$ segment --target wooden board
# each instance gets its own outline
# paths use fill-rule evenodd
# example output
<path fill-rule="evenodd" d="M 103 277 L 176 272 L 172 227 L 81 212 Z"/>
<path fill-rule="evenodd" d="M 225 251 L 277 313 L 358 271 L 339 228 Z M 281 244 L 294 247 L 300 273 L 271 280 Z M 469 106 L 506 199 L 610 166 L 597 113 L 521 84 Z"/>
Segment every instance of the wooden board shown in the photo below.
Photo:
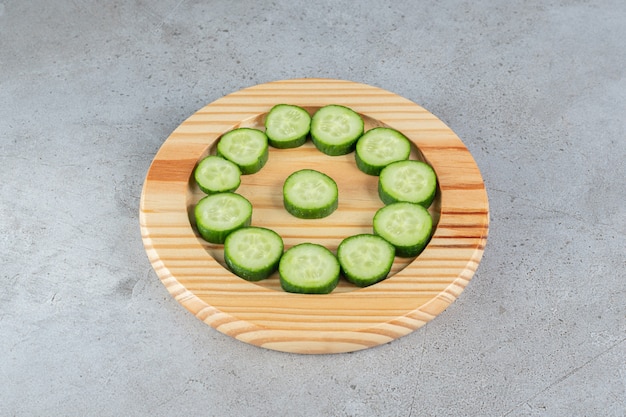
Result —
<path fill-rule="evenodd" d="M 486 243 L 489 221 L 487 196 L 482 178 L 473 158 L 458 136 L 431 113 L 411 101 L 379 88 L 347 81 L 324 79 L 298 79 L 273 82 L 252 87 L 230 94 L 202 108 L 181 124 L 167 139 L 153 160 L 146 177 L 140 202 L 140 226 L 145 249 L 158 276 L 174 298 L 198 318 L 219 331 L 245 342 L 273 350 L 301 353 L 332 353 L 354 351 L 387 343 L 420 327 L 435 317 L 460 295 L 476 271 Z M 327 295 L 301 295 L 281 291 L 277 274 L 259 283 L 248 282 L 234 275 L 224 266 L 222 246 L 205 243 L 196 233 L 192 212 L 193 206 L 203 195 L 194 183 L 192 172 L 199 159 L 214 151 L 217 141 L 222 134 L 236 127 L 263 127 L 264 118 L 271 107 L 280 103 L 300 105 L 312 113 L 321 106 L 334 103 L 348 106 L 364 116 L 366 130 L 376 126 L 388 126 L 402 131 L 414 145 L 412 158 L 425 160 L 435 168 L 439 183 L 437 196 L 430 210 L 437 226 L 428 247 L 415 259 L 396 258 L 390 277 L 370 287 L 358 288 L 342 280 L 334 292 Z M 285 150 L 271 149 L 268 163 L 259 173 L 242 177 L 242 185 L 237 191 L 253 203 L 252 224 L 273 229 L 283 237 L 286 248 L 306 241 L 322 244 L 334 251 L 343 238 L 360 233 L 371 233 L 373 213 L 382 206 L 377 194 L 377 178 L 363 174 L 356 167 L 353 154 L 335 157 L 323 155 L 309 141 L 303 147 Z M 282 183 L 289 174 L 301 168 L 317 169 L 332 177 L 339 186 L 339 209 L 326 219 L 302 220 L 289 215 L 282 206 Z"/>

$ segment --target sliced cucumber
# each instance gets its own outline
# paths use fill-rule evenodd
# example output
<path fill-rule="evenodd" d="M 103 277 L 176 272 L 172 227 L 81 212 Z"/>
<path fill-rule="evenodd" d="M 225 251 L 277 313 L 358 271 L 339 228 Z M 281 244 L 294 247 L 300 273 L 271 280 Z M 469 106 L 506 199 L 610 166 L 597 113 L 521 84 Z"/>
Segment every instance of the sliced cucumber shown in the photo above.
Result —
<path fill-rule="evenodd" d="M 401 133 L 395 129 L 384 127 L 378 127 L 367 131 L 360 137 L 356 145 L 355 159 L 357 167 L 363 172 L 369 175 L 379 175 L 380 171 L 387 165 L 393 162 L 408 159 L 411 151 L 410 141 Z"/>
<path fill-rule="evenodd" d="M 268 114 L 265 121 L 266 134 L 270 145 L 276 148 L 293 148 L 298 147 L 305 143 L 310 130 L 311 117 L 307 111 L 299 106 L 284 104 L 278 104 L 273 107 Z"/>
<path fill-rule="evenodd" d="M 311 243 L 302 243 L 287 250 L 283 255 L 279 263 L 279 273 L 281 286 L 285 291 L 295 293 L 320 294 L 325 294 L 329 293 L 337 286 L 340 273 L 340 265 L 334 254 L 329 250 L 323 246 Z"/>
<path fill-rule="evenodd" d="M 395 247 L 380 236 L 369 234 L 361 234 L 348 237 L 341 242 L 337 250 L 337 255 L 344 277 L 350 282 L 360 287 L 369 286 L 386 278 L 392 267 L 395 255 Z"/>
<path fill-rule="evenodd" d="M 380 236 L 396 247 L 396 255 L 400 257 L 410 257 L 417 256 L 424 249 L 431 237 L 433 223 L 430 214 L 427 209 L 418 204 L 403 202 L 399 202 L 384 206 L 375 213 L 373 220 L 374 233 Z"/>
<path fill-rule="evenodd" d="M 276 271 L 278 267 L 279 261 L 283 253 L 284 246 L 282 238 L 272 230 L 264 228 L 251 226 L 241 228 L 229 234 L 224 243 L 224 259 L 231 271 L 240 277 L 250 281 L 258 281 L 266 278 Z"/>
<path fill-rule="evenodd" d="M 218 156 L 210 155 L 200 161 L 194 171 L 194 178 L 198 186 L 204 193 L 209 194 L 234 191 L 238 188 L 241 182 L 241 171 L 237 165 L 230 161 Z"/>
<path fill-rule="evenodd" d="M 436 174 L 431 166 L 423 162 L 415 160 L 407 160 L 392 163 L 383 169 L 380 174 L 378 184 L 378 191 L 381 201 L 385 204 L 389 204 L 402 201 L 419 204 L 428 209 L 435 197 L 437 181 Z"/>
<path fill-rule="evenodd" d="M 283 185 L 283 200 L 285 209 L 291 214 L 296 217 L 306 219 L 316 219 L 326 217 L 335 211 L 338 206 L 338 189 L 334 180 L 325 174 L 311 169 L 304 169 L 292 173 L 285 181 Z"/>
<path fill-rule="evenodd" d="M 230 233 L 242 227 L 250 225 L 252 213 L 252 205 L 246 198 L 238 194 L 228 192 L 209 195 L 201 199 L 194 208 L 194 212 L 197 228 L 202 238 L 209 242 L 222 244 Z"/>
<path fill-rule="evenodd" d="M 268 159 L 269 154 L 268 145 L 268 139 L 265 133 L 261 130 L 249 128 L 238 128 L 225 133 L 220 139 L 217 146 L 217 154 L 227 159 L 236 164 L 244 175 L 256 173 L 264 166 Z"/>
<path fill-rule="evenodd" d="M 327 105 L 316 111 L 312 118 L 311 127 L 311 138 L 316 147 L 322 152 L 328 155 L 335 156 L 348 154 L 354 150 L 355 144 L 364 131 L 364 124 L 363 120 L 358 113 L 347 107 L 339 105 Z"/>

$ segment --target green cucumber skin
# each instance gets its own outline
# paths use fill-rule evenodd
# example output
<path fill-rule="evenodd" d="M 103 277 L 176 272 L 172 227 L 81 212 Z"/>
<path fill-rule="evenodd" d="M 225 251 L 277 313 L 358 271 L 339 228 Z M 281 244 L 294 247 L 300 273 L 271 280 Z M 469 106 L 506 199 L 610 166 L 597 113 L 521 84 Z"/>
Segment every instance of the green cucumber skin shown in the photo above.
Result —
<path fill-rule="evenodd" d="M 410 258 L 418 256 L 425 248 L 428 242 L 426 242 L 410 246 L 400 246 L 396 245 L 396 256 L 404 258 Z"/>
<path fill-rule="evenodd" d="M 265 279 L 275 272 L 279 263 L 277 262 L 267 269 L 251 272 L 248 269 L 242 268 L 235 264 L 233 264 L 231 259 L 225 256 L 225 261 L 228 267 L 234 274 L 243 279 L 247 281 L 253 282 L 257 282 Z"/>
<path fill-rule="evenodd" d="M 245 226 L 229 234 L 226 238 L 224 244 L 224 258 L 225 262 L 232 272 L 238 276 L 248 281 L 256 282 L 267 278 L 278 270 L 278 266 L 284 250 L 284 244 L 282 239 L 274 230 L 253 226 Z M 262 229 L 267 233 L 273 234 L 277 238 L 275 239 L 280 245 L 280 255 L 279 255 L 273 259 L 269 259 L 267 265 L 259 269 L 253 270 L 241 266 L 234 260 L 235 256 L 230 248 L 229 243 L 232 239 L 234 234 L 247 229 Z"/>
<path fill-rule="evenodd" d="M 203 239 L 210 243 L 223 244 L 230 233 L 242 227 L 250 226 L 251 222 L 251 218 L 247 218 L 247 219 L 236 226 L 228 230 L 219 231 L 206 228 L 198 224 L 197 225 L 198 231 Z"/>
<path fill-rule="evenodd" d="M 222 244 L 230 233 L 242 227 L 246 227 L 251 224 L 252 212 L 252 204 L 244 197 L 238 194 L 232 193 L 221 193 L 217 194 L 212 194 L 202 198 L 196 205 L 194 208 L 194 214 L 196 221 L 196 227 L 201 237 L 209 243 Z M 249 209 L 249 214 L 239 222 L 239 223 L 228 229 L 222 230 L 217 230 L 205 227 L 201 223 L 198 219 L 201 217 L 202 207 L 202 201 L 206 199 L 213 198 L 222 195 L 228 195 L 230 194 L 237 196 L 245 200 Z"/>
<path fill-rule="evenodd" d="M 316 289 L 305 288 L 295 285 L 293 285 L 286 281 L 280 280 L 281 287 L 285 292 L 303 294 L 329 294 L 335 289 L 338 284 L 339 280 L 339 274 L 336 279 L 324 287 L 320 287 Z"/>
<path fill-rule="evenodd" d="M 284 207 L 291 215 L 298 218 L 307 220 L 312 219 L 318 219 L 326 217 L 333 213 L 338 207 L 338 200 L 335 200 L 333 204 L 322 209 L 320 208 L 308 209 L 299 207 L 291 204 L 285 199 L 283 199 Z"/>
<path fill-rule="evenodd" d="M 406 202 L 406 200 L 398 199 L 385 191 L 381 183 L 379 181 L 378 186 L 378 193 L 379 197 L 383 204 L 387 205 L 399 202 Z M 418 204 L 419 204 L 428 209 L 433 202 L 436 195 L 436 187 L 431 194 L 424 200 L 419 202 L 412 202 Z"/>
<path fill-rule="evenodd" d="M 429 242 L 432 236 L 433 228 L 432 218 L 427 209 L 420 205 L 406 202 L 398 202 L 383 207 L 376 212 L 373 219 L 373 228 L 374 234 L 380 236 L 386 240 L 396 248 L 396 256 L 406 258 L 414 257 L 420 254 L 425 248 Z M 427 233 L 414 241 L 407 244 L 400 243 L 392 239 L 380 225 L 379 219 L 382 215 L 383 211 L 392 210 L 396 206 L 401 206 L 412 207 L 422 215 L 426 223 L 425 226 Z"/>
<path fill-rule="evenodd" d="M 337 248 L 337 257 L 340 263 L 342 273 L 346 280 L 359 287 L 367 287 L 383 280 L 388 276 L 393 264 L 395 257 L 395 247 L 380 236 L 368 234 L 359 234 L 344 239 Z M 347 261 L 345 260 L 344 253 L 346 247 L 352 240 L 364 239 L 380 240 L 376 243 L 382 246 L 382 251 L 386 250 L 389 257 L 387 264 L 383 266 L 381 265 L 380 269 L 376 271 L 372 271 L 366 276 L 353 272 Z"/>
<path fill-rule="evenodd" d="M 232 161 L 240 168 L 242 175 L 249 175 L 254 174 L 260 171 L 264 167 L 267 162 L 269 158 L 269 150 L 270 149 L 266 148 L 260 157 L 254 163 L 250 164 L 242 164 Z M 227 155 L 221 152 L 218 146 L 217 155 L 225 159 L 230 160 Z"/>
<path fill-rule="evenodd" d="M 286 292 L 292 293 L 307 294 L 329 294 L 335 289 L 338 284 L 339 280 L 339 274 L 336 280 L 333 281 L 326 286 L 315 289 L 306 288 L 291 284 L 284 280 L 280 280 L 281 288 Z"/>
<path fill-rule="evenodd" d="M 292 247 L 284 253 L 279 262 L 279 278 L 282 289 L 287 292 L 305 294 L 327 294 L 333 291 L 338 284 L 340 275 L 340 265 L 335 255 L 329 250 L 322 245 L 311 243 L 302 243 Z M 331 271 L 331 278 L 324 284 L 314 287 L 301 285 L 296 282 L 297 278 L 292 277 L 291 274 L 298 271 L 293 271 L 287 263 L 290 261 L 290 256 L 301 248 L 306 248 L 313 247 L 326 255 L 329 259 L 334 259 L 333 271 Z"/>
<path fill-rule="evenodd" d="M 348 154 L 354 151 L 356 145 L 356 141 L 358 138 L 348 143 L 340 145 L 333 145 L 327 144 L 321 141 L 314 136 L 311 136 L 312 141 L 318 150 L 325 154 L 329 156 L 340 156 Z"/>
<path fill-rule="evenodd" d="M 301 137 L 288 141 L 278 141 L 268 138 L 268 142 L 271 147 L 278 149 L 290 149 L 299 147 L 305 144 L 309 136 L 308 134 Z"/>
<path fill-rule="evenodd" d="M 355 160 L 357 168 L 364 173 L 368 175 L 374 176 L 378 176 L 379 174 L 382 169 L 382 167 L 373 167 L 362 160 L 358 152 L 355 152 Z"/>
<path fill-rule="evenodd" d="M 437 177 L 433 168 L 424 162 L 418 161 L 408 160 L 406 161 L 397 161 L 394 163 L 390 164 L 381 171 L 378 183 L 378 194 L 381 201 L 386 205 L 387 205 L 399 202 L 409 202 L 418 204 L 426 208 L 430 207 L 435 198 L 437 189 Z M 433 186 L 428 194 L 423 198 L 419 200 L 414 200 L 412 201 L 401 197 L 396 194 L 394 195 L 393 190 L 389 190 L 385 188 L 384 184 L 386 176 L 385 168 L 390 170 L 394 168 L 393 165 L 411 164 L 413 163 L 418 164 L 422 164 L 422 165 L 430 175 L 434 186 Z"/>
<path fill-rule="evenodd" d="M 308 139 L 310 131 L 311 117 L 307 111 L 301 107 L 295 105 L 283 104 L 273 106 L 268 115 L 265 122 L 266 134 L 268 137 L 268 142 L 270 146 L 279 149 L 283 149 L 296 148 L 302 146 Z M 292 135 L 286 139 L 284 138 L 278 139 L 273 133 L 271 123 L 272 112 L 281 110 L 284 109 L 291 109 L 299 112 L 306 118 L 308 118 L 308 127 L 298 135 Z"/>

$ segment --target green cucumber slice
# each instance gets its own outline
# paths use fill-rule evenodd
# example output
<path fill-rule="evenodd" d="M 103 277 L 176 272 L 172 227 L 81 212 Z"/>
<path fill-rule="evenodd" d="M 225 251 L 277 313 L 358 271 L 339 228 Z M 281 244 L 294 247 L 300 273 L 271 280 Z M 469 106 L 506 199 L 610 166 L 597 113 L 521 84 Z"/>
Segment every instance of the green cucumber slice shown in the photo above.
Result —
<path fill-rule="evenodd" d="M 269 156 L 268 143 L 268 139 L 265 133 L 261 130 L 249 128 L 238 128 L 225 133 L 220 139 L 217 146 L 217 154 L 227 159 L 236 164 L 244 175 L 253 174 L 259 171 L 264 166 L 267 161 Z"/>
<path fill-rule="evenodd" d="M 369 175 L 378 175 L 384 167 L 393 162 L 408 159 L 411 151 L 410 141 L 401 133 L 395 129 L 383 127 L 378 127 L 367 131 L 360 137 L 356 145 L 355 159 L 357 167 L 363 172 Z"/>
<path fill-rule="evenodd" d="M 234 191 L 240 186 L 241 180 L 241 172 L 238 166 L 232 162 L 218 156 L 212 155 L 201 160 L 198 164 L 194 171 L 194 178 L 198 186 L 204 193 L 209 194 Z"/>
<path fill-rule="evenodd" d="M 353 151 L 356 142 L 363 133 L 364 129 L 364 124 L 363 120 L 358 113 L 347 107 L 339 105 L 327 105 L 316 111 L 312 118 L 311 125 L 311 138 L 316 147 L 322 152 L 331 156 L 345 155 Z"/>
<path fill-rule="evenodd" d="M 279 274 L 281 286 L 285 291 L 295 293 L 318 294 L 326 294 L 331 292 L 338 284 L 340 273 L 340 265 L 334 254 L 329 250 L 323 246 L 311 243 L 303 243 L 292 247 L 285 252 L 279 262 Z"/>
<path fill-rule="evenodd" d="M 224 258 L 226 263 L 233 273 L 249 281 L 258 281 L 268 277 L 277 270 L 280 259 L 283 253 L 284 246 L 282 238 L 275 232 L 267 228 L 249 226 L 241 228 L 229 234 L 224 243 Z"/>
<path fill-rule="evenodd" d="M 385 167 L 380 174 L 378 184 L 378 193 L 381 200 L 384 204 L 389 204 L 402 201 L 419 204 L 427 208 L 431 205 L 436 193 L 437 179 L 435 172 L 431 166 L 423 162 L 415 160 L 407 160 L 392 163 Z"/>
<path fill-rule="evenodd" d="M 238 194 L 228 192 L 209 195 L 201 199 L 194 208 L 194 214 L 198 231 L 203 239 L 212 243 L 222 244 L 230 233 L 242 227 L 250 225 L 252 213 L 252 205 L 246 198 Z"/>
<path fill-rule="evenodd" d="M 396 255 L 400 257 L 410 257 L 417 256 L 424 249 L 431 237 L 433 222 L 428 210 L 419 204 L 404 202 L 399 202 L 384 206 L 375 213 L 373 220 L 374 233 L 383 238 L 396 247 Z"/>
<path fill-rule="evenodd" d="M 298 147 L 305 143 L 310 130 L 311 117 L 307 111 L 299 106 L 284 104 L 279 104 L 272 107 L 265 120 L 265 132 L 268 137 L 269 143 L 273 147 L 282 149 Z"/>
<path fill-rule="evenodd" d="M 296 217 L 304 219 L 317 219 L 325 217 L 334 212 L 338 206 L 338 189 L 334 180 L 325 174 L 311 169 L 304 169 L 295 172 L 288 176 L 283 185 L 283 200 L 285 209 L 291 214 Z"/>
<path fill-rule="evenodd" d="M 342 241 L 338 247 L 337 251 L 337 255 L 344 277 L 350 282 L 360 287 L 368 286 L 378 282 L 386 278 L 392 267 L 395 255 L 395 247 L 380 236 L 369 234 L 359 234 L 347 238 Z"/>

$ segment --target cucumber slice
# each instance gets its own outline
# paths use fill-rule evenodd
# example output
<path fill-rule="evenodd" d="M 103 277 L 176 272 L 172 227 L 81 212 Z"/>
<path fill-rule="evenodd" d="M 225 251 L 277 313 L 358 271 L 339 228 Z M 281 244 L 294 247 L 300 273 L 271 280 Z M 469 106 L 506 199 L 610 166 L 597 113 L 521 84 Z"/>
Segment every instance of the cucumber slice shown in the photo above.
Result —
<path fill-rule="evenodd" d="M 284 246 L 282 238 L 272 230 L 264 228 L 251 226 L 241 228 L 229 234 L 226 238 L 224 245 L 224 258 L 226 263 L 233 273 L 249 281 L 258 281 L 266 278 L 276 271 L 278 267 L 279 261 L 283 253 Z"/>
<path fill-rule="evenodd" d="M 323 246 L 311 243 L 302 243 L 287 250 L 283 255 L 279 263 L 279 274 L 281 286 L 285 291 L 295 293 L 320 294 L 326 294 L 331 292 L 338 284 L 340 272 L 340 265 L 334 254 L 329 250 Z"/>
<path fill-rule="evenodd" d="M 292 173 L 285 181 L 283 185 L 283 200 L 285 209 L 291 214 L 296 217 L 304 219 L 317 219 L 325 217 L 329 215 L 337 209 L 338 205 L 338 189 L 334 180 L 325 174 L 311 169 L 304 169 Z"/>
<path fill-rule="evenodd" d="M 364 129 L 364 124 L 363 120 L 358 113 L 347 107 L 339 105 L 328 105 L 321 108 L 313 115 L 311 125 L 311 138 L 316 147 L 322 152 L 331 156 L 345 155 L 353 151 L 356 142 L 363 133 Z"/>
<path fill-rule="evenodd" d="M 212 155 L 201 160 L 194 171 L 194 179 L 201 190 L 206 194 L 210 194 L 235 191 L 239 186 L 241 182 L 241 172 L 238 166 L 232 162 L 218 156 Z"/>
<path fill-rule="evenodd" d="M 217 147 L 217 154 L 227 159 L 236 164 L 244 175 L 252 174 L 257 172 L 264 166 L 268 159 L 269 154 L 268 143 L 268 139 L 265 133 L 258 129 L 246 128 L 237 128 L 224 134 L 219 141 Z"/>
<path fill-rule="evenodd" d="M 268 136 L 269 144 L 274 147 L 283 149 L 298 147 L 305 143 L 310 130 L 311 117 L 307 111 L 299 106 L 284 104 L 279 104 L 272 107 L 265 120 L 266 135 Z"/>
<path fill-rule="evenodd" d="M 410 141 L 401 133 L 394 129 L 383 127 L 378 127 L 367 131 L 360 137 L 356 145 L 355 159 L 357 167 L 363 172 L 369 175 L 379 175 L 380 171 L 387 165 L 393 162 L 408 159 L 411 151 Z"/>
<path fill-rule="evenodd" d="M 381 200 L 384 204 L 389 204 L 402 201 L 419 204 L 428 209 L 435 197 L 437 181 L 436 174 L 431 166 L 423 162 L 415 160 L 407 160 L 392 163 L 385 167 L 380 174 L 378 184 L 378 193 Z"/>
<path fill-rule="evenodd" d="M 395 257 L 395 247 L 380 236 L 369 234 L 362 234 L 351 236 L 343 240 L 338 247 L 337 251 L 337 255 L 344 277 L 350 282 L 360 287 L 369 286 L 386 278 L 390 271 Z"/>
<path fill-rule="evenodd" d="M 222 244 L 230 233 L 242 227 L 250 225 L 252 213 L 252 205 L 246 198 L 238 194 L 232 193 L 219 193 L 206 196 L 200 200 L 194 208 L 194 212 L 197 228 L 202 238 L 209 242 Z"/>
<path fill-rule="evenodd" d="M 380 236 L 396 247 L 396 255 L 400 257 L 410 257 L 417 256 L 424 249 L 431 237 L 433 223 L 430 214 L 427 209 L 420 205 L 406 202 L 399 202 L 384 206 L 375 213 L 373 220 L 374 233 Z"/>

